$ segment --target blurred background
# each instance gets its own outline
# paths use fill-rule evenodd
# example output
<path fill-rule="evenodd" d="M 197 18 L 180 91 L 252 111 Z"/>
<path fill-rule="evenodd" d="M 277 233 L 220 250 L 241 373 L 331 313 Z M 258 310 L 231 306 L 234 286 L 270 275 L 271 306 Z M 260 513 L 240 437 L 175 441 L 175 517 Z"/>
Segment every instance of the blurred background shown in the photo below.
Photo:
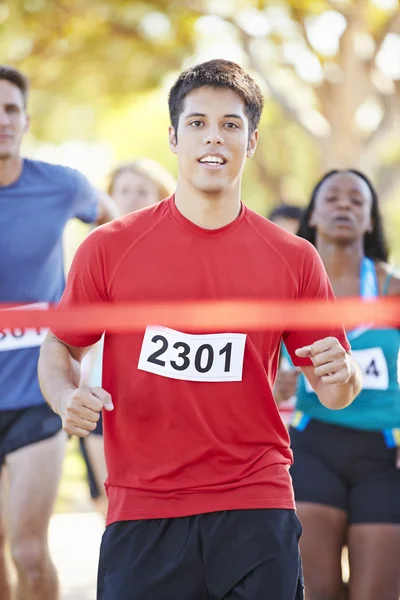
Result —
<path fill-rule="evenodd" d="M 372 178 L 378 189 L 392 247 L 392 262 L 400 264 L 400 13 L 398 0 L 16 0 L 0 2 L 0 50 L 2 61 L 20 69 L 31 79 L 31 128 L 24 147 L 25 154 L 35 158 L 77 167 L 96 185 L 105 187 L 109 171 L 118 162 L 148 155 L 176 173 L 175 157 L 169 151 L 167 136 L 168 125 L 167 92 L 181 69 L 211 58 L 226 58 L 238 62 L 253 74 L 264 92 L 266 104 L 260 127 L 260 143 L 255 157 L 248 163 L 244 181 L 243 202 L 263 215 L 282 201 L 304 205 L 315 182 L 325 169 L 348 167 L 361 168 Z M 82 459 L 71 441 L 57 508 L 58 515 L 80 514 L 76 531 L 87 536 L 71 562 L 66 563 L 64 549 L 75 534 L 68 521 L 59 520 L 52 530 L 52 543 L 60 569 L 65 598 L 80 600 L 93 598 L 97 546 L 102 524 L 84 513 L 91 510 Z M 66 232 L 66 264 L 87 231 L 83 224 L 71 223 Z"/>
<path fill-rule="evenodd" d="M 167 92 L 178 71 L 197 62 L 217 57 L 235 60 L 255 75 L 267 99 L 260 130 L 262 139 L 255 157 L 248 165 L 244 185 L 244 201 L 262 214 L 282 200 L 303 204 L 313 184 L 323 170 L 341 167 L 361 167 L 372 177 L 380 193 L 389 224 L 395 258 L 400 260 L 400 242 L 395 234 L 400 228 L 400 211 L 397 200 L 400 184 L 400 13 L 398 0 L 145 0 L 14 0 L 0 3 L 0 51 L 3 61 L 22 69 L 31 79 L 31 132 L 25 148 L 27 153 L 39 158 L 79 167 L 95 184 L 104 185 L 107 172 L 117 161 L 148 155 L 175 172 L 175 160 L 167 145 Z"/>

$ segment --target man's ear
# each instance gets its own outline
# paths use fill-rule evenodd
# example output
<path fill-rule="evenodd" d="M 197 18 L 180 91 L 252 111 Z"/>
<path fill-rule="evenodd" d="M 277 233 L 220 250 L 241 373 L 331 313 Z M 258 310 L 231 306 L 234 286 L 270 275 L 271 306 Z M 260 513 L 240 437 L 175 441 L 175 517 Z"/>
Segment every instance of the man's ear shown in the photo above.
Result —
<path fill-rule="evenodd" d="M 247 158 L 250 158 L 254 155 L 257 145 L 259 133 L 256 129 L 250 136 L 248 143 L 247 154 Z"/>
<path fill-rule="evenodd" d="M 177 137 L 175 132 L 175 128 L 171 125 L 170 125 L 168 130 L 169 136 L 169 145 L 171 150 L 175 155 L 177 152 Z"/>

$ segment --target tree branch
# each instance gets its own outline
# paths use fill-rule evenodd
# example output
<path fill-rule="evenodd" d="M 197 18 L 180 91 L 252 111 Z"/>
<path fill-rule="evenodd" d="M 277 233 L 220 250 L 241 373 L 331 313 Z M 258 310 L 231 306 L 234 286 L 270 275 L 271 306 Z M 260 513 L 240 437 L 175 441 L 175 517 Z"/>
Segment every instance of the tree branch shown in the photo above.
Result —
<path fill-rule="evenodd" d="M 328 7 L 332 10 L 341 14 L 345 17 L 347 18 L 351 9 L 346 8 L 346 7 L 343 2 L 332 0 L 326 0 Z"/>
<path fill-rule="evenodd" d="M 365 144 L 365 153 L 366 159 L 373 158 L 377 150 L 390 135 L 395 132 L 396 125 L 400 123 L 400 84 L 397 80 L 395 93 L 391 95 L 381 95 L 381 99 L 383 103 L 384 111 L 384 116 L 378 128 L 367 137 Z"/>
<path fill-rule="evenodd" d="M 302 31 L 302 37 L 307 47 L 312 53 L 316 55 L 322 67 L 322 63 L 316 51 L 311 44 L 308 37 L 307 30 L 305 24 L 305 17 L 302 11 L 298 9 L 294 8 L 292 10 L 292 15 L 293 19 L 297 22 L 300 27 Z"/>
<path fill-rule="evenodd" d="M 388 200 L 400 187 L 400 171 L 398 167 L 398 163 L 394 164 L 388 165 L 383 165 L 378 174 L 377 181 L 377 187 L 379 191 L 380 197 L 383 201 Z"/>
<path fill-rule="evenodd" d="M 376 50 L 373 58 L 371 59 L 370 63 L 371 67 L 374 63 L 376 57 L 383 45 L 385 39 L 388 34 L 396 31 L 400 31 L 400 12 L 397 8 L 390 17 L 388 17 L 387 21 L 384 27 L 383 27 L 376 40 Z"/>
<path fill-rule="evenodd" d="M 233 25 L 236 29 L 239 35 L 243 45 L 243 47 L 249 59 L 252 68 L 259 73 L 270 95 L 282 108 L 288 117 L 302 127 L 305 132 L 314 139 L 319 139 L 309 128 L 307 128 L 301 120 L 300 112 L 291 105 L 282 93 L 273 86 L 270 80 L 266 75 L 263 68 L 251 48 L 252 37 L 232 19 L 224 19 Z"/>
<path fill-rule="evenodd" d="M 116 34 L 121 36 L 133 38 L 143 40 L 143 36 L 142 36 L 138 27 L 133 25 L 128 25 L 122 22 L 116 21 L 107 21 L 107 25 L 112 32 Z M 146 41 L 148 44 L 149 42 L 147 39 Z"/>

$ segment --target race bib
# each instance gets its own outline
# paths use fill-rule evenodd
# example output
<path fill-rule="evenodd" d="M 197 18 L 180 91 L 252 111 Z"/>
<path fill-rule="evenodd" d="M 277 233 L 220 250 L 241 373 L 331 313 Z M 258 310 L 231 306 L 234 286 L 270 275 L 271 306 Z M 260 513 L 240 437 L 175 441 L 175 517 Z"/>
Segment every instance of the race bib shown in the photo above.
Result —
<path fill-rule="evenodd" d="M 241 381 L 242 377 L 244 353 L 246 338 L 246 334 L 230 333 L 197 335 L 187 334 L 160 326 L 147 326 L 144 336 L 138 365 L 138 369 L 166 377 L 176 379 L 204 382 Z"/>
<path fill-rule="evenodd" d="M 362 371 L 363 377 L 363 382 L 362 389 L 369 390 L 386 390 L 389 386 L 389 377 L 388 368 L 384 353 L 382 349 L 378 347 L 361 350 L 353 350 L 352 355 L 358 363 Z M 305 384 L 307 392 L 312 393 L 313 390 L 306 378 Z"/>
<path fill-rule="evenodd" d="M 352 351 L 353 356 L 360 366 L 363 374 L 363 389 L 387 390 L 389 386 L 389 376 L 387 362 L 383 350 L 379 347 L 362 350 Z"/>
<path fill-rule="evenodd" d="M 0 330 L 0 352 L 20 349 L 40 346 L 44 340 L 48 330 L 47 328 L 14 328 L 12 329 L 8 329 Z M 36 303 L 34 304 L 26 305 L 18 307 L 18 309 L 43 309 L 48 307 L 48 303 Z M 13 310 L 12 308 L 10 309 L 2 309 L 5 310 Z"/>

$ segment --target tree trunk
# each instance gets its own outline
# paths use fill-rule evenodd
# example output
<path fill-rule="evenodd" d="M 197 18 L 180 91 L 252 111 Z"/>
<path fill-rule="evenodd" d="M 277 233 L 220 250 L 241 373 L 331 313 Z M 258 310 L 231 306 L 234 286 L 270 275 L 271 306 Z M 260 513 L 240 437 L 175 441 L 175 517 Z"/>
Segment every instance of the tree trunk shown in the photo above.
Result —
<path fill-rule="evenodd" d="M 319 96 L 322 101 L 321 111 L 330 124 L 332 133 L 321 141 L 321 165 L 323 169 L 361 167 L 362 157 L 366 142 L 366 138 L 357 131 L 356 122 L 356 114 L 358 109 L 363 102 L 372 92 L 372 84 L 367 64 L 356 55 L 356 37 L 364 32 L 366 25 L 364 21 L 365 9 L 365 0 L 359 0 L 352 13 L 348 18 L 348 25 L 341 38 L 338 64 L 342 73 L 342 81 L 335 83 L 325 82 L 322 91 Z"/>

